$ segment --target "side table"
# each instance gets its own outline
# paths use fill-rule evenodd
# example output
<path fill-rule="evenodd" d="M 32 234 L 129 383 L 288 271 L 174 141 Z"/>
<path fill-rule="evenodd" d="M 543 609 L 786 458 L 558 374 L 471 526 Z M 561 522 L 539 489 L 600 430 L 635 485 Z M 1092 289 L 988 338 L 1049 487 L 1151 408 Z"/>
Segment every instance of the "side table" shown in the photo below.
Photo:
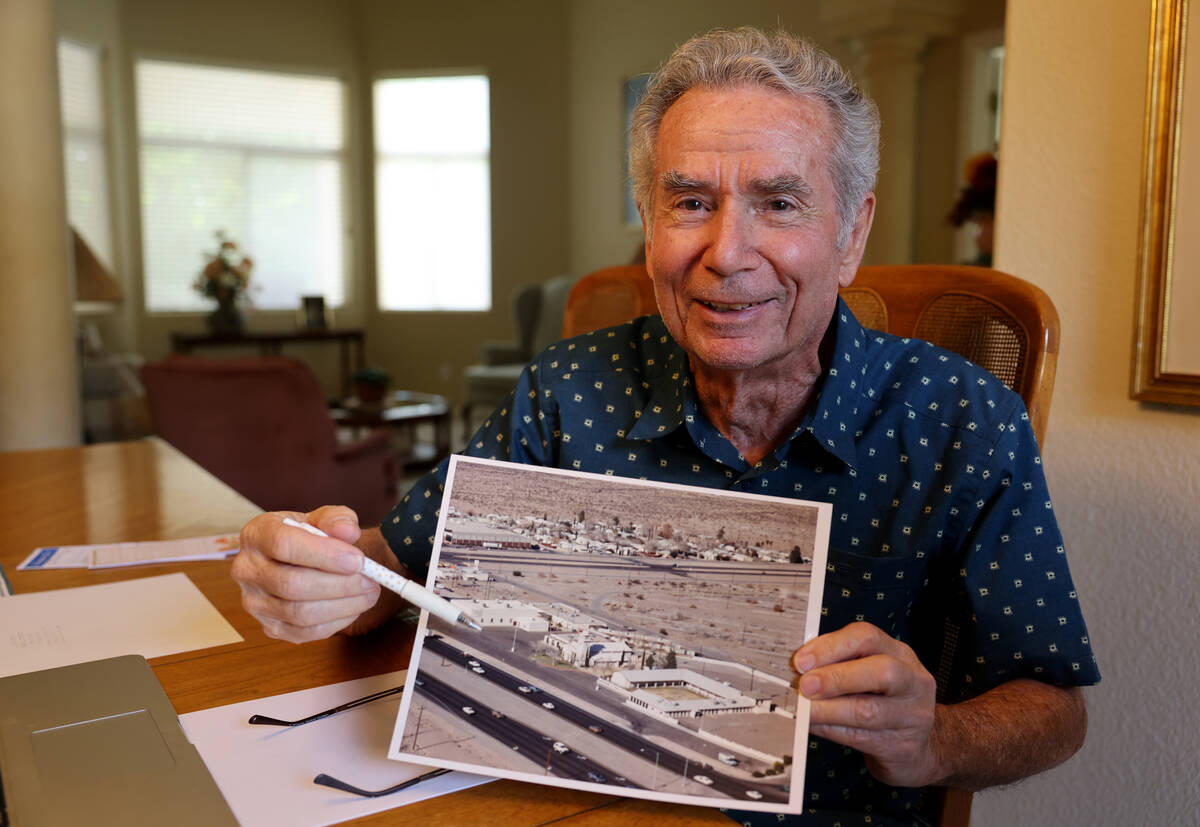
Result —
<path fill-rule="evenodd" d="M 331 408 L 330 415 L 337 425 L 350 428 L 366 428 L 391 427 L 407 438 L 409 449 L 407 454 L 401 457 L 405 470 L 427 468 L 435 465 L 450 452 L 451 408 L 446 399 L 439 395 L 403 390 L 398 390 L 385 397 L 384 401 L 376 405 L 365 404 L 353 397 L 343 400 L 340 406 Z M 433 444 L 417 442 L 416 426 L 424 423 L 432 423 L 434 432 Z"/>

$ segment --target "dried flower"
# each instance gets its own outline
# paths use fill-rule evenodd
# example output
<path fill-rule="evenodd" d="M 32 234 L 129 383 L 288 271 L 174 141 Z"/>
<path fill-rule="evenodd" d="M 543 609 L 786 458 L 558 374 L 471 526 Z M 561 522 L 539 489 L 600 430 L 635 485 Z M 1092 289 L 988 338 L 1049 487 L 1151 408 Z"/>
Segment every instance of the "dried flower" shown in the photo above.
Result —
<path fill-rule="evenodd" d="M 193 284 L 193 288 L 203 296 L 216 299 L 220 304 L 239 302 L 248 303 L 247 291 L 250 285 L 250 275 L 253 268 L 253 260 L 248 256 L 240 255 L 237 243 L 227 238 L 223 230 L 218 230 L 215 234 L 219 243 L 217 253 L 204 253 L 207 260 L 205 265 Z"/>

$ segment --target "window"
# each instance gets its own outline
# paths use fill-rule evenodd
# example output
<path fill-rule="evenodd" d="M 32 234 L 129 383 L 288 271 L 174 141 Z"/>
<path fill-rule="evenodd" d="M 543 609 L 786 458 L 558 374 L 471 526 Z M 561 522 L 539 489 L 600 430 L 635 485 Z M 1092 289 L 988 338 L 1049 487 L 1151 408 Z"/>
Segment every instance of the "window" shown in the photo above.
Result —
<path fill-rule="evenodd" d="M 489 310 L 491 305 L 491 261 L 489 83 L 486 75 L 384 79 L 374 84 L 376 181 L 377 295 L 381 310 Z"/>
<path fill-rule="evenodd" d="M 110 208 L 107 123 L 103 85 L 103 56 L 100 49 L 63 40 L 58 43 L 60 86 L 60 104 L 63 126 L 65 178 L 68 221 L 84 239 L 103 265 L 111 271 L 115 268 L 114 237 Z"/>
<path fill-rule="evenodd" d="M 140 152 L 142 221 L 146 308 L 150 311 L 207 310 L 211 304 L 190 288 L 206 254 L 216 251 L 215 231 L 222 230 L 254 261 L 251 300 L 260 309 L 296 309 L 302 295 L 323 295 L 328 306 L 341 306 L 345 296 L 344 203 L 345 88 L 337 78 L 143 60 L 136 67 Z"/>

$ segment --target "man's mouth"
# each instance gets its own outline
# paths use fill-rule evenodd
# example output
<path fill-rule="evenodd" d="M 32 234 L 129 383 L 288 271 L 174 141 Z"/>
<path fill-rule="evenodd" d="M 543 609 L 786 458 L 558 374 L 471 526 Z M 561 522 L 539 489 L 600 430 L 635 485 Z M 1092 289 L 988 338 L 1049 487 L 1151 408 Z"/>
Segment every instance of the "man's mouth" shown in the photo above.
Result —
<path fill-rule="evenodd" d="M 728 312 L 739 311 L 765 303 L 764 301 L 736 303 L 726 303 L 704 300 L 700 300 L 703 305 L 718 312 Z"/>

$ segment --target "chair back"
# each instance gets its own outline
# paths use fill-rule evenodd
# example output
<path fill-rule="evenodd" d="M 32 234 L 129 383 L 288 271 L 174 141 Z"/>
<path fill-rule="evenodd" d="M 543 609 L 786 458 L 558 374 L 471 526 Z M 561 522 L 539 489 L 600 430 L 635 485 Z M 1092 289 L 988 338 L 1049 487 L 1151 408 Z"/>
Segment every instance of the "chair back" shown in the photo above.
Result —
<path fill-rule="evenodd" d="M 635 264 L 605 268 L 586 275 L 577 281 L 568 295 L 562 323 L 562 337 L 567 338 L 625 322 L 639 316 L 658 312 L 651 281 L 643 264 Z"/>
<path fill-rule="evenodd" d="M 335 425 L 329 414 L 321 386 L 305 362 L 284 355 L 256 358 L 215 359 L 175 355 L 161 362 L 145 364 L 141 373 L 157 434 L 264 510 L 310 510 L 324 504 L 344 504 L 354 508 L 365 522 L 379 520 L 394 501 L 394 485 L 391 494 L 386 439 L 355 453 L 339 447 Z M 357 465 L 357 480 L 353 477 L 351 465 Z"/>
<path fill-rule="evenodd" d="M 901 336 L 924 339 L 961 355 L 992 373 L 1023 398 L 1039 445 L 1043 443 L 1054 382 L 1059 342 L 1059 319 L 1053 303 L 1040 288 L 1014 276 L 987 268 L 951 265 L 861 266 L 853 283 L 839 292 L 862 325 Z"/>

